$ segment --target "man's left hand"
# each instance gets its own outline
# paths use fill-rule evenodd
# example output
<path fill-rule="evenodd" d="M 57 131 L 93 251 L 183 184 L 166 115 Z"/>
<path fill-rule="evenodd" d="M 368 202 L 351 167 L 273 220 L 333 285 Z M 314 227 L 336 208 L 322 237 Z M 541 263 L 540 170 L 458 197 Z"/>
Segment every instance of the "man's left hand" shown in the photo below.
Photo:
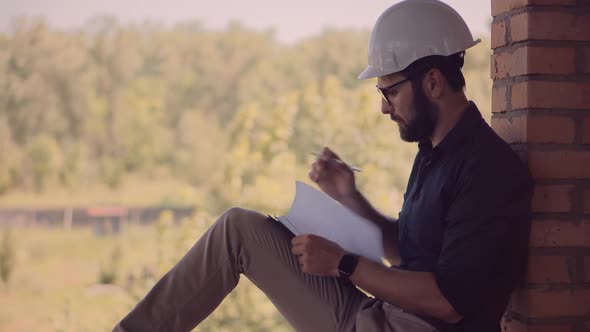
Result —
<path fill-rule="evenodd" d="M 294 237 L 291 242 L 292 246 L 291 252 L 296 256 L 298 260 L 303 272 L 316 275 L 325 276 L 330 276 L 339 277 L 338 265 L 345 252 L 339 245 L 320 236 L 309 234 Z"/>

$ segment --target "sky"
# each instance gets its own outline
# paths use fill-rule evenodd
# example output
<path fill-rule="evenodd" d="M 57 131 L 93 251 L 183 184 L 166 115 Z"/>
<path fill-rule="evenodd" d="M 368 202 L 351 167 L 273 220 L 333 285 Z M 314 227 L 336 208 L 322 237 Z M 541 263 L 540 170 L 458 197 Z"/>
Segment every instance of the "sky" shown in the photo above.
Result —
<path fill-rule="evenodd" d="M 6 30 L 14 17 L 25 16 L 44 16 L 51 26 L 64 29 L 77 28 L 96 15 L 108 14 L 115 16 L 123 23 L 140 23 L 148 19 L 167 25 L 198 19 L 206 27 L 214 29 L 223 29 L 231 20 L 237 20 L 247 27 L 262 30 L 274 28 L 277 39 L 288 44 L 306 37 L 319 34 L 323 28 L 329 27 L 338 28 L 359 28 L 370 29 L 380 14 L 389 6 L 400 1 L 396 0 L 296 0 L 292 1 L 276 0 L 121 0 L 0 0 L 0 29 Z M 490 0 L 442 0 L 457 10 L 467 23 L 474 35 L 488 37 L 490 20 Z"/>

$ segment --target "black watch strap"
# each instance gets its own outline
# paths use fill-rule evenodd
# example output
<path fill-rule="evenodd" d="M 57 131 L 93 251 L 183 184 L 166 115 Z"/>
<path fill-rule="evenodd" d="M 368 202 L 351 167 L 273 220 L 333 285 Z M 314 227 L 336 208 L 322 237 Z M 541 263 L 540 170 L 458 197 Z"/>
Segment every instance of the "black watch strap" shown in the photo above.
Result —
<path fill-rule="evenodd" d="M 345 279 L 349 279 L 349 278 L 354 272 L 357 266 L 359 258 L 359 255 L 352 253 L 346 253 L 341 259 L 338 266 L 338 271 L 341 278 Z"/>

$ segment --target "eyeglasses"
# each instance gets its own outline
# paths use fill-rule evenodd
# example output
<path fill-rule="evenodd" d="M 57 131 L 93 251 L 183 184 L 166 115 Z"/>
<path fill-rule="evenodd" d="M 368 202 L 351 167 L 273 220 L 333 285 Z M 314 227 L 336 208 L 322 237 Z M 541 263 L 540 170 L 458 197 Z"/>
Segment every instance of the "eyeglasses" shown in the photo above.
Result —
<path fill-rule="evenodd" d="M 392 105 L 391 104 L 387 96 L 391 94 L 390 90 L 400 85 L 405 82 L 410 80 L 410 78 L 408 77 L 394 84 L 387 87 L 381 88 L 378 85 L 376 86 L 380 94 L 385 101 L 390 105 Z"/>

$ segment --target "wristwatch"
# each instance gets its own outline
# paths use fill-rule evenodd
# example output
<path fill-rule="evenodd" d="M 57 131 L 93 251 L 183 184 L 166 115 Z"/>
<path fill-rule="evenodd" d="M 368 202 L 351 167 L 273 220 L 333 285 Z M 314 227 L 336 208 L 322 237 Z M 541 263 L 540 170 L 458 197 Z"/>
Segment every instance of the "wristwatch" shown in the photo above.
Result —
<path fill-rule="evenodd" d="M 359 258 L 359 255 L 352 253 L 346 253 L 341 259 L 338 266 L 338 270 L 339 274 L 342 279 L 348 280 L 351 275 L 353 274 L 357 266 Z"/>

